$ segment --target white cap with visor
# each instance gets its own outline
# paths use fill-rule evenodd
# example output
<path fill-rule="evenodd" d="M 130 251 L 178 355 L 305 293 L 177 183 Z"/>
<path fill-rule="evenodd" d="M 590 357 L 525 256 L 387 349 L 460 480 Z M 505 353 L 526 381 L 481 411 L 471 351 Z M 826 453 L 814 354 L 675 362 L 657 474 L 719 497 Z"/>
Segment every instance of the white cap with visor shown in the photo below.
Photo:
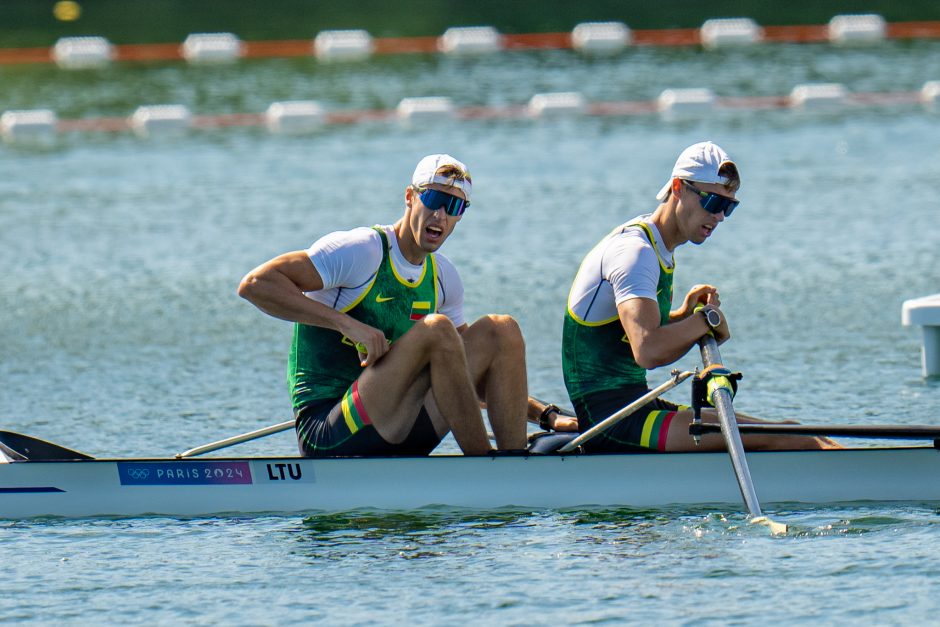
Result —
<path fill-rule="evenodd" d="M 662 188 L 656 198 L 661 202 L 665 201 L 669 196 L 673 179 L 677 178 L 702 183 L 727 185 L 731 182 L 729 178 L 719 175 L 720 170 L 726 163 L 736 167 L 724 150 L 710 141 L 693 144 L 683 151 L 678 158 L 673 169 L 670 179 Z"/>
<path fill-rule="evenodd" d="M 448 154 L 433 154 L 425 157 L 419 162 L 412 177 L 412 185 L 420 189 L 424 188 L 431 184 L 438 184 L 459 189 L 464 193 L 466 200 L 470 200 L 472 184 L 469 172 L 466 165 Z M 451 176 L 443 176 L 438 173 L 441 168 L 447 166 L 453 166 L 464 174 L 463 178 L 458 178 Z"/>

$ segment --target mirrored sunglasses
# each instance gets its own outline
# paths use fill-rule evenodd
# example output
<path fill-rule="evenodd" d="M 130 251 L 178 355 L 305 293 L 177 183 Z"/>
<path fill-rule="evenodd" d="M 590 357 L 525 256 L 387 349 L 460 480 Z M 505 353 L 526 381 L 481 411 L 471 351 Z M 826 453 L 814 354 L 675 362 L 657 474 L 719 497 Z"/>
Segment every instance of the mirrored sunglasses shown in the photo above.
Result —
<path fill-rule="evenodd" d="M 462 215 L 466 209 L 470 206 L 470 202 L 451 194 L 428 188 L 430 189 L 418 190 L 420 200 L 428 210 L 433 211 L 443 208 L 446 214 L 455 217 Z"/>
<path fill-rule="evenodd" d="M 735 208 L 739 205 L 740 201 L 715 193 L 702 191 L 684 179 L 681 181 L 691 190 L 700 196 L 700 203 L 703 209 L 712 214 L 716 214 L 724 213 L 725 217 L 730 217 Z"/>

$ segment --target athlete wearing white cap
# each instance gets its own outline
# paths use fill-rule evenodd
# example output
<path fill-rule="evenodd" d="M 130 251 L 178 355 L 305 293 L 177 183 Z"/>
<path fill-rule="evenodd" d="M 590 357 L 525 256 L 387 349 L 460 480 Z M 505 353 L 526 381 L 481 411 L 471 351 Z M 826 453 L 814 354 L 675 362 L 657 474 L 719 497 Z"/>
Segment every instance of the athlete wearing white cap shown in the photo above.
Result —
<path fill-rule="evenodd" d="M 249 272 L 240 283 L 238 293 L 269 315 L 296 323 L 288 368 L 291 395 L 301 453 L 312 456 L 426 455 L 451 431 L 465 454 L 485 454 L 491 450 L 480 407 L 484 401 L 498 449 L 524 449 L 526 442 L 526 415 L 540 411 L 527 397 L 524 341 L 517 323 L 507 315 L 487 315 L 470 325 L 464 320 L 462 283 L 454 265 L 438 251 L 469 208 L 473 181 L 466 165 L 449 155 L 436 153 L 420 160 L 404 193 L 404 214 L 395 224 L 331 233 L 317 240 L 309 249 L 282 254 Z"/>
<path fill-rule="evenodd" d="M 701 245 L 738 206 L 736 194 L 741 182 L 737 167 L 722 148 L 711 142 L 701 142 L 688 147 L 678 157 L 670 178 L 657 195 L 659 204 L 651 214 L 641 215 L 615 228 L 586 255 L 569 292 L 563 332 L 563 373 L 569 396 L 578 416 L 579 430 L 584 432 L 649 391 L 645 371 L 673 363 L 685 355 L 706 333 L 712 333 L 720 343 L 731 337 L 727 321 L 720 309 L 718 289 L 706 284 L 693 286 L 677 309 L 672 310 L 674 249 L 688 242 Z M 723 449 L 721 434 L 706 435 L 697 446 L 688 432 L 693 412 L 658 398 L 584 445 L 588 451 L 622 451 L 646 449 L 667 451 Z M 827 441 L 780 436 L 744 436 L 747 448 L 816 448 L 832 444 Z M 704 411 L 703 421 L 718 422 L 714 412 Z M 757 420 L 738 414 L 739 422 L 752 422 Z"/>

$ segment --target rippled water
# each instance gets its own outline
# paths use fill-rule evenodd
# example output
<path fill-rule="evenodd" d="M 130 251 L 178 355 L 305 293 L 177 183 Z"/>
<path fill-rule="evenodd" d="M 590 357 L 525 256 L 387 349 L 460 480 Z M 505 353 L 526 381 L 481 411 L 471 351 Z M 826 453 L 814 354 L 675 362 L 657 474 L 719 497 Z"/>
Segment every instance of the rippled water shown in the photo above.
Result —
<path fill-rule="evenodd" d="M 717 284 L 735 336 L 722 350 L 726 363 L 746 373 L 736 406 L 753 414 L 818 422 L 940 424 L 940 385 L 920 378 L 919 332 L 899 325 L 902 301 L 939 292 L 940 117 L 916 105 L 818 113 L 738 111 L 671 121 L 652 116 L 545 121 L 463 121 L 412 129 L 384 122 L 327 128 L 308 137 L 273 137 L 258 129 L 203 131 L 172 141 L 143 141 L 128 135 L 70 134 L 43 148 L 0 146 L 0 383 L 0 425 L 99 455 L 163 455 L 288 418 L 284 369 L 290 326 L 266 317 L 234 295 L 244 272 L 279 252 L 305 247 L 325 231 L 397 219 L 402 191 L 415 162 L 428 152 L 448 151 L 470 164 L 476 182 L 474 204 L 444 250 L 463 273 L 470 318 L 493 310 L 514 314 L 526 332 L 531 393 L 565 402 L 560 370 L 560 321 L 568 285 L 583 254 L 613 225 L 649 209 L 679 150 L 706 137 L 726 146 L 743 170 L 742 206 L 705 245 L 678 251 L 677 292 L 703 280 Z M 775 510 L 796 532 L 774 539 L 733 511 L 427 512 L 184 520 L 164 519 L 0 522 L 0 542 L 8 575 L 0 583 L 0 615 L 9 621 L 56 622 L 275 624 L 314 619 L 345 623 L 468 620 L 508 623 L 656 621 L 718 623 L 764 620 L 846 622 L 867 618 L 889 623 L 933 619 L 939 527 L 932 506 L 869 506 Z M 654 98 L 665 87 L 709 86 L 720 95 L 780 95 L 800 82 L 842 80 L 851 91 L 913 91 L 940 77 L 940 43 L 918 42 L 867 49 L 791 46 L 717 52 L 647 49 L 605 59 L 585 59 L 567 52 L 510 53 L 488 58 L 396 57 L 353 66 L 321 66 L 306 60 L 253 61 L 225 68 L 190 68 L 180 64 L 120 65 L 98 72 L 70 74 L 44 67 L 0 67 L 0 109 L 52 107 L 63 117 L 124 116 L 140 104 L 182 102 L 198 113 L 261 111 L 273 100 L 316 98 L 335 109 L 392 107 L 404 96 L 449 95 L 459 104 L 522 104 L 536 91 L 582 90 L 591 102 Z M 233 449 L 244 454 L 294 452 L 285 433 Z"/>

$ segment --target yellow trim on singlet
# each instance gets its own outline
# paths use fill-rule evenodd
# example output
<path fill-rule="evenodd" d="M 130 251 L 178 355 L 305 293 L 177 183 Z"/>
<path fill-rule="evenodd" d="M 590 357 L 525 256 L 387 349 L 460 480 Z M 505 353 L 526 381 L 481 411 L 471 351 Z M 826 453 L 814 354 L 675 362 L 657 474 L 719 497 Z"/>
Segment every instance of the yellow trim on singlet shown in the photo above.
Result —
<path fill-rule="evenodd" d="M 638 226 L 644 230 L 653 248 L 659 262 L 661 269 L 668 274 L 672 274 L 675 268 L 675 264 L 671 268 L 665 265 L 658 249 L 658 243 L 647 223 L 641 221 L 641 222 L 632 223 L 625 226 Z"/>
<path fill-rule="evenodd" d="M 346 313 L 363 301 L 370 292 L 378 276 L 378 269 L 377 269 L 370 282 L 367 288 L 351 303 L 346 307 L 339 310 L 341 312 Z"/>
<path fill-rule="evenodd" d="M 434 290 L 434 313 L 440 309 L 440 299 L 437 292 L 439 283 L 438 268 L 435 255 L 432 253 L 428 255 L 428 259 L 430 259 L 430 264 L 432 272 L 432 278 Z"/>
<path fill-rule="evenodd" d="M 393 274 L 400 283 L 410 288 L 417 286 L 422 282 L 427 270 L 428 265 L 427 261 L 429 258 L 434 280 L 435 290 L 437 289 L 437 281 L 438 273 L 434 254 L 430 253 L 423 264 L 421 276 L 415 282 L 411 282 L 404 279 L 397 271 L 392 258 L 391 243 L 389 242 L 387 251 L 383 251 L 383 256 L 388 252 L 389 264 Z M 369 294 L 378 276 L 378 269 L 377 269 L 368 286 L 356 299 L 347 306 L 338 311 L 346 313 L 364 300 Z M 386 238 L 390 237 L 386 231 Z M 396 237 L 393 232 L 392 237 Z"/>
<path fill-rule="evenodd" d="M 579 266 L 578 276 L 587 260 L 595 250 L 608 241 L 614 234 L 623 233 L 623 229 L 635 226 L 642 228 L 647 235 L 662 270 L 668 274 L 670 274 L 674 271 L 674 267 L 670 268 L 665 265 L 659 253 L 657 242 L 648 225 L 644 222 L 632 222 L 615 228 L 591 249 Z M 594 327 L 602 326 L 613 322 L 619 320 L 619 315 L 601 321 L 589 322 L 579 317 L 572 309 L 570 304 L 574 283 L 572 283 L 566 304 L 566 308 L 568 313 L 575 322 L 583 326 Z"/>
<path fill-rule="evenodd" d="M 590 327 L 596 327 L 605 325 L 620 319 L 618 315 L 606 320 L 593 322 L 589 322 L 581 318 L 574 313 L 570 306 L 567 309 L 568 313 L 574 321 L 580 325 Z"/>
<path fill-rule="evenodd" d="M 420 276 L 414 282 L 408 281 L 405 279 L 398 273 L 391 255 L 391 244 L 389 244 L 389 261 L 393 275 L 402 284 L 410 288 L 415 286 L 421 284 L 426 274 L 428 265 L 427 260 L 431 258 L 431 264 L 434 265 L 434 257 L 433 253 L 429 253 L 422 265 L 422 271 Z"/>
<path fill-rule="evenodd" d="M 583 326 L 593 327 L 600 326 L 611 323 L 615 320 L 620 319 L 618 315 L 606 320 L 594 322 L 589 322 L 579 317 L 572 309 L 570 303 L 573 290 L 576 282 L 572 282 L 566 302 L 566 308 L 568 313 L 575 322 Z M 579 276 L 584 265 L 591 256 L 593 252 L 604 244 L 615 233 L 616 229 L 611 231 L 594 246 L 583 259 L 575 276 Z"/>

